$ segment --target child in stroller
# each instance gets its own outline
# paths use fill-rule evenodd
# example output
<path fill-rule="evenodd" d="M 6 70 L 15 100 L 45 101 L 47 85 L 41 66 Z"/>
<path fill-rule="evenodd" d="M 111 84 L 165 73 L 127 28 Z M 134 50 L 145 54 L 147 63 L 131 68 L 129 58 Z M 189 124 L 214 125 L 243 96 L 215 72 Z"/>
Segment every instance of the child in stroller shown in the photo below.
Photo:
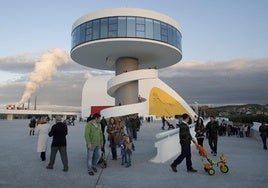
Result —
<path fill-rule="evenodd" d="M 168 126 L 168 130 L 171 129 L 175 129 L 174 125 L 167 121 L 166 122 Z"/>

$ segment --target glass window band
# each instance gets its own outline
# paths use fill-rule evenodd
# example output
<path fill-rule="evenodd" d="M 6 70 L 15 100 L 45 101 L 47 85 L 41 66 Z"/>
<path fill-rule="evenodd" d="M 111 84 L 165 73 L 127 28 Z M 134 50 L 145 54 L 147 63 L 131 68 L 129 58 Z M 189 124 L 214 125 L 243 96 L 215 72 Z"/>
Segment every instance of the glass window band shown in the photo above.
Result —
<path fill-rule="evenodd" d="M 171 45 L 181 50 L 181 33 L 173 26 L 161 21 L 148 18 L 139 17 L 131 16 L 116 16 L 110 17 L 102 18 L 91 20 L 80 25 L 73 29 L 72 34 L 72 49 L 81 44 L 91 41 L 104 39 L 111 38 L 138 38 L 154 40 L 166 43 Z"/>

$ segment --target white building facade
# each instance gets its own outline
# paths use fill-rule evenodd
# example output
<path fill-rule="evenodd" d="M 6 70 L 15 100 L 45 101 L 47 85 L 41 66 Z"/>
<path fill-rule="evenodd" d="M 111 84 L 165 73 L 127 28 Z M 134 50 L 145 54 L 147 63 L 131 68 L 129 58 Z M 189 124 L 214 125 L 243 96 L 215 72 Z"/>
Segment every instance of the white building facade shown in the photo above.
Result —
<path fill-rule="evenodd" d="M 80 18 L 73 24 L 71 58 L 78 63 L 82 65 L 97 69 L 115 71 L 115 77 L 106 78 L 99 82 L 94 78 L 89 78 L 84 87 L 82 97 L 82 117 L 90 114 L 90 108 L 95 105 L 106 106 L 114 106 L 102 110 L 101 114 L 106 117 L 117 116 L 123 116 L 131 114 L 136 114 L 144 116 L 149 115 L 170 117 L 184 113 L 187 113 L 194 117 L 195 113 L 191 108 L 177 93 L 158 78 L 158 69 L 168 67 L 177 63 L 181 60 L 182 56 L 181 39 L 181 30 L 178 23 L 174 20 L 167 16 L 156 12 L 142 9 L 122 8 L 98 11 L 88 14 Z M 95 89 L 101 91 L 101 82 L 106 88 L 106 92 L 89 92 Z M 96 98 L 102 98 L 108 100 L 102 100 L 103 104 L 98 103 Z M 96 83 L 98 83 L 100 88 L 96 87 Z"/>

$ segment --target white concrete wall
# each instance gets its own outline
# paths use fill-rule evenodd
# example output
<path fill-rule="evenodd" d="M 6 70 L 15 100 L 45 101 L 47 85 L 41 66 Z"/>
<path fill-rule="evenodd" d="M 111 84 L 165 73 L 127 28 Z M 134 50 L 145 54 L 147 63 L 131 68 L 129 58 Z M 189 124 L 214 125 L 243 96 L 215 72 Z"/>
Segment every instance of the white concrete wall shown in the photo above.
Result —
<path fill-rule="evenodd" d="M 258 140 L 262 142 L 259 131 L 259 126 L 260 128 L 261 124 L 260 122 L 253 122 L 253 126 L 251 128 L 250 133 L 250 137 L 254 137 L 253 138 Z"/>
<path fill-rule="evenodd" d="M 152 159 L 150 160 L 151 162 L 160 163 L 164 163 L 174 157 L 180 154 L 181 150 L 181 147 L 179 143 L 180 139 L 179 138 L 179 128 L 175 129 L 159 133 L 156 135 L 156 139 L 161 139 L 155 143 L 155 147 L 157 148 L 157 152 L 156 156 Z M 190 134 L 191 134 L 194 139 L 195 137 L 195 133 L 194 129 L 195 127 L 195 123 L 194 123 L 190 125 Z M 210 120 L 210 119 L 205 119 L 204 122 L 205 127 Z M 195 146 L 192 142 L 191 146 Z"/>
<path fill-rule="evenodd" d="M 110 76 L 98 76 L 89 78 L 85 83 L 82 91 L 81 112 L 81 117 L 83 118 L 87 118 L 91 112 L 91 106 L 112 106 L 115 104 L 114 99 L 107 94 L 107 81 L 113 77 L 113 75 Z"/>

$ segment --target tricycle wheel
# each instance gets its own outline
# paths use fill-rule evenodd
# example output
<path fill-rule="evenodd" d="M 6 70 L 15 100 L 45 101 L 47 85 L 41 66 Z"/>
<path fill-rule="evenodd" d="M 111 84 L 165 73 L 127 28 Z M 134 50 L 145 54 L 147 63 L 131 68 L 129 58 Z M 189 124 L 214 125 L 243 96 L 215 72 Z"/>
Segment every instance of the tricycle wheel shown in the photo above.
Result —
<path fill-rule="evenodd" d="M 224 165 L 220 166 L 220 170 L 222 173 L 226 173 L 230 170 L 229 169 L 227 165 Z"/>
<path fill-rule="evenodd" d="M 207 171 L 210 176 L 211 174 L 211 176 L 215 174 L 215 170 L 213 169 L 208 169 L 208 171 Z"/>

